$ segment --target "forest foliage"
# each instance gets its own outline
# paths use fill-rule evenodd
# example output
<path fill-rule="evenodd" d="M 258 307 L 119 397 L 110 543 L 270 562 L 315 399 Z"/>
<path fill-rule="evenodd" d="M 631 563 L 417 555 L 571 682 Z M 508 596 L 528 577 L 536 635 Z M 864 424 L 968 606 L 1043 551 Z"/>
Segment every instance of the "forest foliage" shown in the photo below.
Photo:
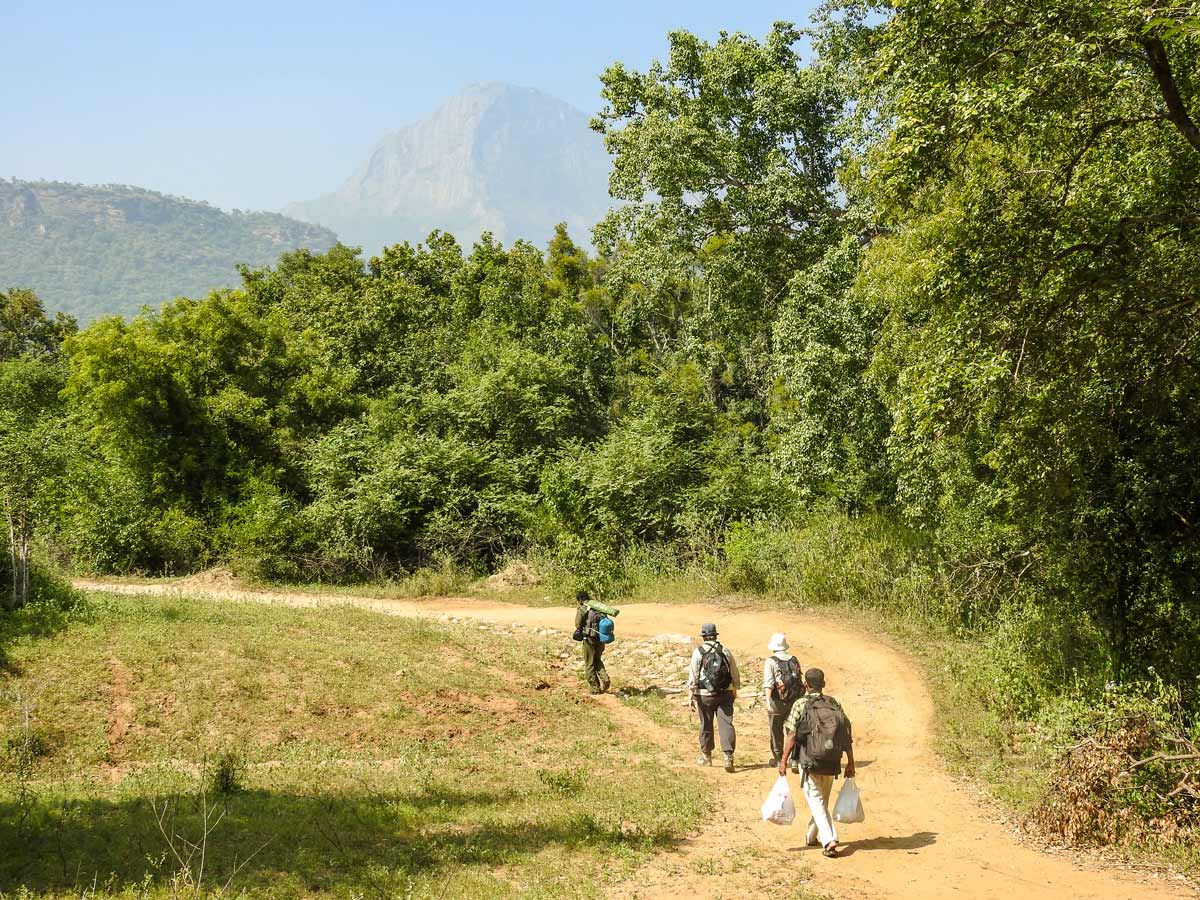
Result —
<path fill-rule="evenodd" d="M 467 249 L 443 232 L 364 261 L 353 248 L 288 252 L 272 266 L 244 270 L 241 286 L 81 330 L 14 312 L 30 295 L 9 292 L 0 335 L 0 380 L 23 386 L 0 394 L 4 504 L 51 558 L 78 571 L 182 573 L 222 559 L 258 579 L 344 581 L 390 576 L 439 560 L 484 571 L 515 555 L 541 554 L 604 590 L 629 555 L 649 547 L 677 563 L 713 566 L 736 588 L 802 590 L 813 597 L 907 610 L 958 633 L 1003 635 L 1011 689 L 1101 692 L 1119 682 L 1161 683 L 1194 708 L 1200 683 L 1200 374 L 1200 20 L 1181 6 L 1142 2 L 847 1 L 826 6 L 807 34 L 781 22 L 762 40 L 726 33 L 713 43 L 676 31 L 665 59 L 640 72 L 616 63 L 601 75 L 605 107 L 594 122 L 615 158 L 611 192 L 622 202 L 596 227 L 594 253 L 560 228 L 546 247 L 484 239 Z M 873 561 L 871 571 L 821 584 L 804 554 L 835 558 L 857 546 Z"/>

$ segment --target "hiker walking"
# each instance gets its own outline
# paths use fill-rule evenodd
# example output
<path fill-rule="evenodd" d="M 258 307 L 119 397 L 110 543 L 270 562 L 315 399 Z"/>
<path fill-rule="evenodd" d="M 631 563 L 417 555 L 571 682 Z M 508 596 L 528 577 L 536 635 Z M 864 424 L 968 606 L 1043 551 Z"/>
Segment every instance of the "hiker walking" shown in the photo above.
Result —
<path fill-rule="evenodd" d="M 591 694 L 605 693 L 610 688 L 610 679 L 602 661 L 604 646 L 599 629 L 603 614 L 590 606 L 591 599 L 588 592 L 580 590 L 576 593 L 577 606 L 573 639 L 583 642 L 584 668 Z"/>
<path fill-rule="evenodd" d="M 733 702 L 741 685 L 739 672 L 733 656 L 717 639 L 716 624 L 706 623 L 701 628 L 702 643 L 693 652 L 689 669 L 688 686 L 691 696 L 690 707 L 697 711 L 700 720 L 699 741 L 701 753 L 697 762 L 701 765 L 711 765 L 711 757 L 715 744 L 713 728 L 716 719 L 726 772 L 734 772 L 733 756 L 736 744 L 736 734 L 733 723 Z"/>
<path fill-rule="evenodd" d="M 767 710 L 771 758 L 769 764 L 774 769 L 783 758 L 784 725 L 796 701 L 804 691 L 800 664 L 796 657 L 787 652 L 789 645 L 784 633 L 775 633 L 771 638 L 767 648 L 773 653 L 764 661 L 763 688 L 767 701 Z M 798 772 L 796 761 L 792 760 L 792 773 Z"/>
<path fill-rule="evenodd" d="M 786 761 L 794 746 L 798 746 L 802 789 L 811 813 L 806 836 L 807 846 L 814 846 L 819 842 L 826 857 L 838 856 L 838 836 L 829 809 L 829 800 L 835 778 L 840 774 L 842 753 L 846 754 L 845 778 L 853 778 L 855 774 L 851 724 L 837 700 L 824 694 L 825 678 L 822 669 L 812 668 L 804 674 L 805 694 L 794 705 L 785 725 L 788 733 L 783 756 L 778 765 L 780 776 L 785 774 Z"/>

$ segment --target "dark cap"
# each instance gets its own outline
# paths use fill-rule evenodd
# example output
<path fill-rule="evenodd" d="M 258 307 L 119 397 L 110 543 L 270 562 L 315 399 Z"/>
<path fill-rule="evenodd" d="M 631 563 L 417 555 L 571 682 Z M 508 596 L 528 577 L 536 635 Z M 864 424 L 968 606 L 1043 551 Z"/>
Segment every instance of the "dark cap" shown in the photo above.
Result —
<path fill-rule="evenodd" d="M 825 684 L 825 674 L 820 668 L 811 668 L 804 673 L 804 680 L 810 689 L 820 690 L 824 688 Z"/>
<path fill-rule="evenodd" d="M 700 634 L 702 638 L 715 637 L 717 636 L 717 629 L 715 623 L 704 623 L 701 627 Z"/>

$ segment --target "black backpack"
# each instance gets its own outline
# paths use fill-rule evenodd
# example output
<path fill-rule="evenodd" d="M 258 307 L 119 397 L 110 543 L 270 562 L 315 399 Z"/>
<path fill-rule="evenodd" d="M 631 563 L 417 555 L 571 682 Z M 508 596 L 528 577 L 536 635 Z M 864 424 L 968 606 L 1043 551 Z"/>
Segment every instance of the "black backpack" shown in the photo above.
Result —
<path fill-rule="evenodd" d="M 595 642 L 600 639 L 599 624 L 604 615 L 598 611 L 589 607 L 584 620 L 583 631 L 586 640 Z"/>
<path fill-rule="evenodd" d="M 800 668 L 799 663 L 794 656 L 786 660 L 775 659 L 773 692 L 778 699 L 785 702 L 794 700 L 802 693 Z"/>
<path fill-rule="evenodd" d="M 803 738 L 800 760 L 802 768 L 821 774 L 840 774 L 841 757 L 850 747 L 849 722 L 838 702 L 832 698 L 821 695 L 808 699 L 797 736 Z"/>
<path fill-rule="evenodd" d="M 719 642 L 713 641 L 711 647 L 702 654 L 699 667 L 699 683 L 701 687 L 712 692 L 722 692 L 728 690 L 732 684 L 732 674 L 729 663 L 723 648 Z"/>

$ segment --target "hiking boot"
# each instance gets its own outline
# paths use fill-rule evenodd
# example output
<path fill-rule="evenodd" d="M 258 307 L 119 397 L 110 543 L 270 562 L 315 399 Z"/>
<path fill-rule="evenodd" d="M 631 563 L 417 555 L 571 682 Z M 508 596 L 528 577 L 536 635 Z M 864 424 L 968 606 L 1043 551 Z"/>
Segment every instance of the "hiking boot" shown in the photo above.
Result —
<path fill-rule="evenodd" d="M 697 764 L 701 766 L 711 766 L 712 762 L 710 755 L 700 754 L 697 760 Z"/>
<path fill-rule="evenodd" d="M 724 754 L 724 768 L 727 773 L 732 773 L 735 771 L 733 759 L 733 754 Z"/>
<path fill-rule="evenodd" d="M 796 775 L 800 774 L 800 770 L 797 764 L 793 763 L 790 767 L 791 773 Z"/>
<path fill-rule="evenodd" d="M 775 758 L 771 758 L 768 763 L 768 767 L 774 769 L 778 768 L 779 761 Z"/>

